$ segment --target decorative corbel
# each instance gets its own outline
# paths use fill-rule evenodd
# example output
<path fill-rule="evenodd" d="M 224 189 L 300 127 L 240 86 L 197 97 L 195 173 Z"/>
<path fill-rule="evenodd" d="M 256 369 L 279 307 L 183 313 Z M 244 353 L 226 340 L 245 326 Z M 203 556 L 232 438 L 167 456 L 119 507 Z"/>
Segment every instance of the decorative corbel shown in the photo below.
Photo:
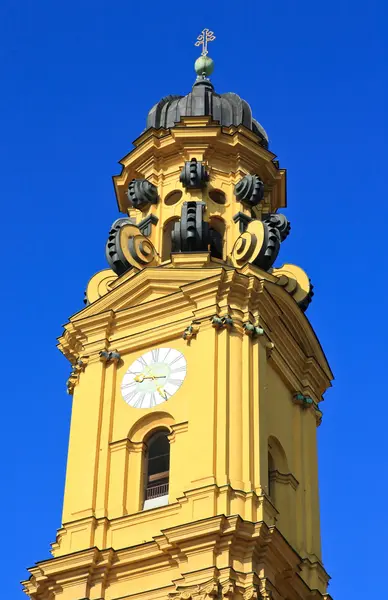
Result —
<path fill-rule="evenodd" d="M 271 358 L 273 350 L 274 350 L 275 346 L 275 344 L 274 343 L 269 341 L 268 343 L 267 341 L 265 348 L 266 346 L 266 354 L 268 359 Z"/>
<path fill-rule="evenodd" d="M 200 325 L 200 321 L 193 321 L 184 331 L 182 335 L 183 339 L 189 342 L 194 338 L 196 337 L 199 331 Z"/>
<path fill-rule="evenodd" d="M 246 600 L 261 600 L 262 597 L 260 593 L 259 589 L 257 585 L 253 585 L 253 586 L 246 590 L 243 595 L 243 599 Z"/>
<path fill-rule="evenodd" d="M 138 223 L 138 227 L 142 234 L 146 236 L 150 235 L 152 230 L 152 226 L 157 224 L 159 220 L 157 216 L 153 214 L 150 214 L 141 221 Z"/>
<path fill-rule="evenodd" d="M 317 423 L 318 427 L 322 421 L 323 413 L 318 405 L 311 397 L 303 395 L 303 394 L 299 392 L 294 394 L 293 399 L 293 403 L 300 405 L 303 409 L 307 409 L 312 408 L 315 413 Z"/>
<path fill-rule="evenodd" d="M 112 362 L 117 363 L 120 361 L 121 357 L 120 353 L 116 351 L 110 351 L 102 350 L 99 354 L 101 360 L 106 363 Z"/>
<path fill-rule="evenodd" d="M 79 380 L 80 373 L 84 371 L 86 367 L 88 360 L 87 356 L 80 358 L 78 358 L 72 366 L 71 372 L 66 384 L 68 394 L 73 396 L 75 386 L 78 384 Z"/>
<path fill-rule="evenodd" d="M 264 330 L 260 327 L 254 325 L 250 322 L 247 322 L 243 324 L 245 334 L 248 335 L 253 339 L 259 336 L 265 335 L 264 334 Z"/>
<path fill-rule="evenodd" d="M 222 598 L 229 598 L 233 599 L 236 591 L 235 587 L 235 583 L 231 581 L 221 584 L 221 590 Z"/>
<path fill-rule="evenodd" d="M 180 175 L 180 181 L 186 189 L 200 189 L 204 187 L 209 180 L 209 176 L 203 163 L 194 158 L 189 161 L 185 162 L 185 164 Z"/>
<path fill-rule="evenodd" d="M 199 596 L 198 600 L 207 600 L 210 598 L 218 598 L 219 596 L 219 586 L 217 582 L 216 581 L 212 581 L 205 585 L 206 586 L 201 587 L 200 592 L 201 595 Z"/>
<path fill-rule="evenodd" d="M 209 233 L 209 226 L 208 222 L 204 221 L 203 216 L 206 206 L 204 202 L 190 201 L 182 203 L 181 219 L 175 223 L 171 234 L 172 248 L 172 252 L 185 252 L 208 251 L 211 241 Z"/>
<path fill-rule="evenodd" d="M 247 228 L 248 224 L 254 219 L 240 211 L 233 216 L 233 221 L 238 224 L 240 233 L 244 233 Z"/>
<path fill-rule="evenodd" d="M 228 328 L 232 328 L 234 324 L 233 319 L 229 315 L 222 317 L 216 315 L 211 318 L 211 322 L 213 326 L 217 329 Z"/>
<path fill-rule="evenodd" d="M 262 180 L 256 175 L 248 174 L 239 181 L 235 186 L 234 192 L 238 200 L 248 206 L 252 207 L 257 205 L 263 200 L 264 196 L 264 184 Z"/>
<path fill-rule="evenodd" d="M 129 184 L 127 192 L 128 199 L 131 207 L 142 210 L 149 204 L 156 204 L 158 200 L 158 191 L 155 185 L 154 185 L 146 179 L 133 179 Z"/>
<path fill-rule="evenodd" d="M 281 213 L 271 213 L 267 215 L 261 220 L 270 226 L 276 228 L 279 232 L 281 240 L 282 242 L 287 238 L 289 234 L 291 229 L 291 225 L 286 216 Z"/>

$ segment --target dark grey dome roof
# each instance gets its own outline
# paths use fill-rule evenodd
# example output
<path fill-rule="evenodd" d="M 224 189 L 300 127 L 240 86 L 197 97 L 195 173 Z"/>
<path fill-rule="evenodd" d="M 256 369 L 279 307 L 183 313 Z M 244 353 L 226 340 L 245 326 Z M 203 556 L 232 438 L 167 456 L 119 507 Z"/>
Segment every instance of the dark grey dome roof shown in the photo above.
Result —
<path fill-rule="evenodd" d="M 220 95 L 215 92 L 212 83 L 206 78 L 198 78 L 189 94 L 185 96 L 170 95 L 163 98 L 151 108 L 148 114 L 146 129 L 153 128 L 171 128 L 185 116 L 210 116 L 222 126 L 243 125 L 255 133 L 260 139 L 260 144 L 266 148 L 268 147 L 268 137 L 264 129 L 252 116 L 252 112 L 249 104 L 234 93 L 225 93 Z"/>

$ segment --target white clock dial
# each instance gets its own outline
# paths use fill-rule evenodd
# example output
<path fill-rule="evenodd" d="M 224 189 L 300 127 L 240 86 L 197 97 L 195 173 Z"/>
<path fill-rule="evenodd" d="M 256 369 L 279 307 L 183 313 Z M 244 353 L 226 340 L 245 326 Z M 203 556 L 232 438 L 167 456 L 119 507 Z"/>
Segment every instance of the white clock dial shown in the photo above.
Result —
<path fill-rule="evenodd" d="M 185 379 L 187 366 L 183 354 L 176 350 L 171 348 L 157 348 L 144 354 L 134 361 L 125 374 L 122 381 L 121 388 L 123 399 L 131 406 L 137 408 L 151 408 L 169 399 L 180 387 Z"/>

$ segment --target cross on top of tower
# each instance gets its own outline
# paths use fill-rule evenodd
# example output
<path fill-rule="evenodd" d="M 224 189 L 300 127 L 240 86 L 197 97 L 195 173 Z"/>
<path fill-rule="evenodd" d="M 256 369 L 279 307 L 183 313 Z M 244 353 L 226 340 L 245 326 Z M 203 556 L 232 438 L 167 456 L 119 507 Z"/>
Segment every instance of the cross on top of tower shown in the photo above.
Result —
<path fill-rule="evenodd" d="M 208 52 L 207 46 L 209 42 L 213 41 L 216 39 L 214 33 L 207 28 L 205 28 L 197 38 L 197 40 L 194 45 L 198 47 L 202 45 L 202 50 L 201 55 L 203 56 L 207 56 Z"/>

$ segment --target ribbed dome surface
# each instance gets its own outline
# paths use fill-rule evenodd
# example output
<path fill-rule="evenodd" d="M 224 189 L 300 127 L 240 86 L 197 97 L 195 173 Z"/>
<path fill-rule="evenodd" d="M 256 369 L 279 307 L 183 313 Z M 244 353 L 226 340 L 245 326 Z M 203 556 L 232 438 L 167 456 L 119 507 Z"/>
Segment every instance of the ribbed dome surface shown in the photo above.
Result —
<path fill-rule="evenodd" d="M 172 128 L 182 117 L 197 116 L 212 116 L 213 120 L 219 122 L 221 126 L 243 125 L 255 133 L 260 139 L 260 144 L 266 148 L 268 147 L 268 137 L 264 129 L 252 116 L 252 112 L 249 104 L 234 93 L 216 94 L 212 84 L 206 77 L 196 81 L 191 92 L 185 96 L 170 95 L 163 98 L 156 104 L 152 108 L 148 113 L 146 129 L 153 128 Z"/>

